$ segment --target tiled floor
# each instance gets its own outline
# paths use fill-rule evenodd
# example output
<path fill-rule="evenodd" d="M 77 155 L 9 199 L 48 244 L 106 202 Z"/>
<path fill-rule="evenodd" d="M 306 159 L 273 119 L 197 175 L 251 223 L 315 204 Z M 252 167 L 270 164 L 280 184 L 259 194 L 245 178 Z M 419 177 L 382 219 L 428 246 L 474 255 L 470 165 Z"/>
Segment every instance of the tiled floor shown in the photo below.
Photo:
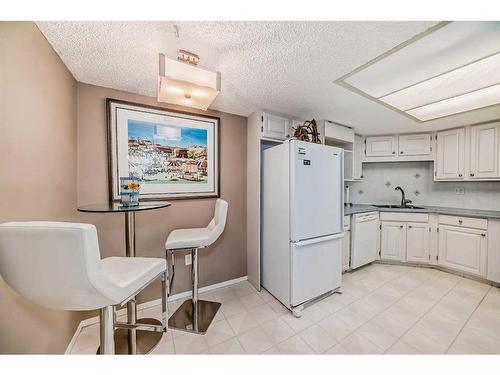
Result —
<path fill-rule="evenodd" d="M 153 353 L 158 354 L 271 354 L 444 354 L 500 354 L 500 289 L 433 269 L 374 264 L 358 271 L 343 275 L 343 295 L 335 294 L 305 309 L 301 318 L 297 319 L 266 291 L 257 292 L 246 282 L 223 288 L 202 295 L 203 299 L 223 302 L 214 322 L 205 336 L 169 330 Z M 99 331 L 97 324 L 83 329 L 73 349 L 72 354 L 94 354 L 97 347 Z M 140 316 L 158 317 L 159 306 L 139 312 Z M 174 312 L 182 301 L 169 302 L 170 313 Z"/>

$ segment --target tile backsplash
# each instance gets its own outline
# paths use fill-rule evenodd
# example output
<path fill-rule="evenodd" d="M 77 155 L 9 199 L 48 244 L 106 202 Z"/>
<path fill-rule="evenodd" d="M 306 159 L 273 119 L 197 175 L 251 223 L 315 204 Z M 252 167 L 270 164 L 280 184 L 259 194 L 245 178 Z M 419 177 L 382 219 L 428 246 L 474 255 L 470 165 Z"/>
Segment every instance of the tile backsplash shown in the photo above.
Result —
<path fill-rule="evenodd" d="M 351 203 L 366 204 L 399 204 L 401 199 L 401 192 L 393 190 L 399 185 L 404 189 L 407 198 L 412 200 L 414 205 L 442 206 L 462 208 L 473 208 L 489 210 L 500 210 L 500 181 L 484 181 L 440 182 L 433 182 L 433 162 L 389 162 L 387 163 L 363 163 L 363 172 L 364 180 L 360 182 L 348 182 Z M 464 194 L 457 194 L 456 190 L 463 189 Z"/>

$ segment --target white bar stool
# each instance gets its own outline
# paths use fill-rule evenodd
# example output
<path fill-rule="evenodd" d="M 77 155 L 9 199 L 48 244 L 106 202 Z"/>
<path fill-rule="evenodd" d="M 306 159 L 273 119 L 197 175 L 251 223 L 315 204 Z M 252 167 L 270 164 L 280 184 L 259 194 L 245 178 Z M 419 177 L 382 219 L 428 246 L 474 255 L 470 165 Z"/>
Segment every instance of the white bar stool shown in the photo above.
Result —
<path fill-rule="evenodd" d="M 172 275 L 169 281 L 169 289 L 171 290 L 172 285 L 175 274 L 175 266 L 174 251 L 179 250 L 191 250 L 192 260 L 192 299 L 184 302 L 169 319 L 168 324 L 169 327 L 185 331 L 201 334 L 205 334 L 217 312 L 221 305 L 217 302 L 198 300 L 198 275 L 199 271 L 198 250 L 212 245 L 220 236 L 224 230 L 227 216 L 228 204 L 225 200 L 217 199 L 215 207 L 215 215 L 206 228 L 179 229 L 170 232 L 165 245 L 167 252 L 171 250 L 172 268 Z"/>
<path fill-rule="evenodd" d="M 115 354 L 114 328 L 133 329 L 166 332 L 167 306 L 166 300 L 167 290 L 166 284 L 167 272 L 165 259 L 143 258 L 112 257 L 101 259 L 95 226 L 89 224 L 49 222 L 12 222 L 0 224 L 0 274 L 7 283 L 21 295 L 38 304 L 53 309 L 81 311 L 100 309 L 100 354 Z M 116 323 L 115 305 L 123 305 L 158 277 L 162 278 L 162 325 Z"/>

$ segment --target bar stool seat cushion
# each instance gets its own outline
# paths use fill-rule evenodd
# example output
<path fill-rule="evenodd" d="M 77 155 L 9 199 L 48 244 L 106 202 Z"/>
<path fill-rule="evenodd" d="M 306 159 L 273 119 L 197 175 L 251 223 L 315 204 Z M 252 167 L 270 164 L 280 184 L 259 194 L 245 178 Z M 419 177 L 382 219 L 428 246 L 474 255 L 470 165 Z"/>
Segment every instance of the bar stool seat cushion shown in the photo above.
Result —
<path fill-rule="evenodd" d="M 149 258 L 112 258 L 101 259 L 96 229 L 94 225 L 81 223 L 37 222 L 11 222 L 0 224 L 0 273 L 5 282 L 20 294 L 34 302 L 46 307 L 63 310 L 92 310 L 123 303 L 167 269 L 165 259 Z"/>
<path fill-rule="evenodd" d="M 122 296 L 129 297 L 133 295 L 145 285 L 149 284 L 153 280 L 166 269 L 166 263 L 165 259 L 155 258 L 127 257 L 109 257 L 102 260 L 102 268 L 107 277 L 122 290 Z"/>
<path fill-rule="evenodd" d="M 168 237 L 165 245 L 166 249 L 198 248 L 202 248 L 210 245 L 212 241 L 211 240 L 211 231 L 207 228 L 193 228 L 189 229 L 181 229 L 175 230 L 170 233 Z"/>

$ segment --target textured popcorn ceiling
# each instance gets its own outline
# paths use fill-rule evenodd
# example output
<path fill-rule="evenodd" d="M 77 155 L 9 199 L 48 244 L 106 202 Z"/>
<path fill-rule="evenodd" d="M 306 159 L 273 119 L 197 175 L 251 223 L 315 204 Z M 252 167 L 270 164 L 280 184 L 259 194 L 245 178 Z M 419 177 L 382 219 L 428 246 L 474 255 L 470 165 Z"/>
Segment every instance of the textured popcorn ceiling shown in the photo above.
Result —
<path fill-rule="evenodd" d="M 332 82 L 372 59 L 434 25 L 434 22 L 175 22 L 37 22 L 38 26 L 78 81 L 156 97 L 158 69 L 158 53 L 163 52 L 172 57 L 176 57 L 176 51 L 181 48 L 197 53 L 201 57 L 200 65 L 221 72 L 222 78 L 221 92 L 211 108 L 247 116 L 255 110 L 264 109 L 303 118 L 329 119 L 352 126 L 361 134 L 377 134 L 431 130 L 500 118 L 500 106 L 482 109 L 420 124 L 394 111 L 337 85 Z"/>

